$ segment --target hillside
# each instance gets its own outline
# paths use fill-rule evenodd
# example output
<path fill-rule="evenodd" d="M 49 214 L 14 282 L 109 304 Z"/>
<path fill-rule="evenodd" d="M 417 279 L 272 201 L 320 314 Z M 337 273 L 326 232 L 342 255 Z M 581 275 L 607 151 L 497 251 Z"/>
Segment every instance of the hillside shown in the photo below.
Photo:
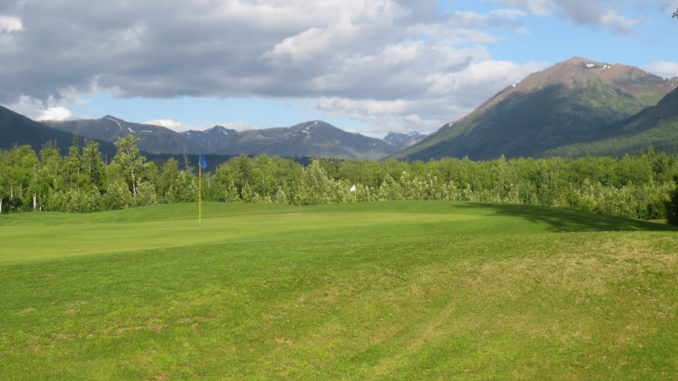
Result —
<path fill-rule="evenodd" d="M 322 121 L 311 121 L 288 127 L 284 127 L 242 131 L 236 131 L 219 126 L 203 131 L 187 131 L 182 134 L 193 143 L 204 146 L 210 152 L 229 155 L 245 154 L 250 155 L 265 154 L 273 156 L 290 157 L 335 157 L 351 159 L 380 159 L 396 151 L 396 149 L 384 141 L 355 133 L 349 133 Z"/>
<path fill-rule="evenodd" d="M 6 150 L 11 148 L 16 145 L 30 145 L 35 151 L 39 151 L 43 145 L 49 142 L 55 142 L 62 154 L 66 153 L 73 142 L 73 134 L 66 132 L 56 130 L 19 114 L 4 107 L 0 106 L 0 149 Z M 108 143 L 99 141 L 101 152 L 108 155 L 113 155 L 116 151 L 115 145 Z M 88 137 L 87 135 L 83 135 L 75 134 L 81 137 Z M 81 138 L 80 145 L 84 144 Z"/>
<path fill-rule="evenodd" d="M 576 157 L 588 155 L 597 156 L 621 156 L 627 153 L 637 153 L 652 145 L 657 152 L 667 152 L 673 154 L 678 154 L 678 89 L 668 94 L 655 106 L 649 108 L 630 118 L 617 123 L 602 131 L 596 140 L 592 142 L 568 145 L 545 151 L 544 156 Z"/>
<path fill-rule="evenodd" d="M 100 119 L 87 119 L 64 121 L 49 121 L 43 122 L 49 127 L 70 133 L 113 143 L 122 137 L 132 134 L 140 139 L 138 146 L 142 151 L 159 154 L 203 153 L 203 148 L 186 139 L 179 133 L 164 127 L 144 124 L 132 123 L 110 116 L 106 116 Z"/>
<path fill-rule="evenodd" d="M 615 123 L 656 104 L 659 100 L 678 86 L 678 79 L 667 80 L 630 66 L 600 63 L 576 57 L 531 75 L 520 82 L 504 89 L 463 119 L 447 124 L 421 142 L 393 156 L 409 160 L 425 160 L 450 156 L 460 158 L 466 156 L 472 159 L 493 159 L 503 154 L 507 157 L 540 156 L 551 149 L 569 144 L 587 142 L 598 139 L 602 132 Z"/>

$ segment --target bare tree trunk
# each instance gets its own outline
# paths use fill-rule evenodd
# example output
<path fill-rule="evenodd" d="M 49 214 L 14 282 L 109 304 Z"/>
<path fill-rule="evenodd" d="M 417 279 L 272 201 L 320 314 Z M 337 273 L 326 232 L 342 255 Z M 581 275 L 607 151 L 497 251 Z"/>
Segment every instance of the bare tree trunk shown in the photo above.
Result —
<path fill-rule="evenodd" d="M 136 187 L 134 171 L 131 172 L 132 182 L 133 192 L 133 196 L 136 197 Z"/>
<path fill-rule="evenodd" d="M 0 197 L 0 214 L 2 214 L 2 201 L 3 201 L 2 197 Z"/>
<path fill-rule="evenodd" d="M 37 211 L 37 196 L 34 192 L 33 197 L 33 210 L 36 211 Z"/>
<path fill-rule="evenodd" d="M 183 153 L 185 164 L 185 171 L 190 172 L 190 166 L 188 157 L 184 144 L 183 149 Z"/>

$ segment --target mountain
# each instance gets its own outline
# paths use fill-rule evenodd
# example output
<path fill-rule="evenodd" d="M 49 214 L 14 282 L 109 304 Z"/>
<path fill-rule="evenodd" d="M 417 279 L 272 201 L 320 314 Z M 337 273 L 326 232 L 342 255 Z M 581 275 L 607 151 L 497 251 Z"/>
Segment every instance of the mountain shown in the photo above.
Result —
<path fill-rule="evenodd" d="M 597 156 L 621 156 L 627 153 L 636 153 L 646 149 L 651 146 L 658 152 L 666 152 L 672 154 L 678 154 L 678 88 L 664 97 L 656 106 L 648 108 L 629 118 L 617 123 L 602 131 L 595 141 L 567 145 L 546 151 L 543 156 L 575 157 L 588 155 Z"/>
<path fill-rule="evenodd" d="M 374 159 L 380 159 L 396 151 L 394 147 L 381 140 L 369 137 L 356 133 L 349 133 L 322 121 L 309 121 L 289 127 L 282 127 L 244 131 L 236 131 L 219 126 L 203 131 L 186 131 L 181 134 L 195 144 L 204 146 L 209 152 L 230 155 L 248 154 L 246 155 L 267 154 L 272 156 L 291 157 L 332 157 L 369 160 Z"/>
<path fill-rule="evenodd" d="M 467 116 L 456 122 L 448 123 L 422 141 L 398 153 L 393 157 L 410 160 L 425 160 L 451 156 L 460 158 L 466 156 L 472 159 L 492 159 L 504 154 L 508 157 L 540 156 L 555 148 L 576 143 L 588 143 L 600 138 L 602 133 L 616 123 L 656 104 L 659 100 L 678 86 L 678 79 L 667 80 L 630 66 L 599 63 L 583 58 L 575 57 L 542 71 L 531 74 L 520 82 L 505 88 Z"/>
<path fill-rule="evenodd" d="M 132 134 L 140 139 L 138 146 L 143 151 L 150 153 L 200 153 L 204 151 L 203 147 L 196 145 L 179 133 L 164 127 L 144 124 L 132 123 L 108 115 L 100 119 L 88 119 L 65 121 L 48 121 L 44 122 L 47 126 L 73 134 L 92 138 L 113 143 L 119 138 Z"/>
<path fill-rule="evenodd" d="M 413 145 L 424 139 L 426 136 L 415 131 L 413 132 L 403 133 L 391 132 L 382 139 L 394 147 L 398 150 L 401 150 Z"/>
<path fill-rule="evenodd" d="M 356 159 L 380 159 L 393 153 L 398 149 L 378 139 L 370 138 L 359 134 L 346 132 L 336 127 L 321 121 L 306 122 L 294 126 L 244 131 L 238 131 L 219 126 L 202 131 L 194 131 L 176 132 L 164 127 L 152 125 L 132 123 L 110 116 L 99 119 L 74 120 L 61 122 L 54 121 L 44 122 L 50 127 L 70 133 L 110 142 L 114 142 L 120 137 L 132 134 L 140 138 L 139 147 L 142 151 L 158 154 L 207 153 L 222 155 L 237 155 L 242 154 L 251 155 L 264 154 L 287 157 L 334 157 Z"/>
<path fill-rule="evenodd" d="M 49 142 L 55 142 L 62 154 L 66 154 L 73 141 L 73 134 L 53 129 L 49 127 L 8 109 L 4 107 L 0 106 L 0 149 L 6 150 L 11 148 L 16 145 L 30 145 L 35 151 L 39 151 L 43 145 Z M 99 141 L 101 152 L 108 155 L 112 155 L 117 151 L 113 144 Z M 80 143 L 82 146 L 83 142 L 81 139 Z"/>

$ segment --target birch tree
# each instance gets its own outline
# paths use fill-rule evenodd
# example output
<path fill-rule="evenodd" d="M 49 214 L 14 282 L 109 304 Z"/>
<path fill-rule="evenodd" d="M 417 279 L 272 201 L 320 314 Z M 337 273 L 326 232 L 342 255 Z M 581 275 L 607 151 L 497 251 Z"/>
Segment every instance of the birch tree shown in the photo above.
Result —
<path fill-rule="evenodd" d="M 120 138 L 115 143 L 117 150 L 116 154 L 113 160 L 119 167 L 125 183 L 129 186 L 133 196 L 136 197 L 138 179 L 143 167 L 146 158 L 140 154 L 140 152 L 137 146 L 139 139 L 130 134 L 125 137 Z"/>

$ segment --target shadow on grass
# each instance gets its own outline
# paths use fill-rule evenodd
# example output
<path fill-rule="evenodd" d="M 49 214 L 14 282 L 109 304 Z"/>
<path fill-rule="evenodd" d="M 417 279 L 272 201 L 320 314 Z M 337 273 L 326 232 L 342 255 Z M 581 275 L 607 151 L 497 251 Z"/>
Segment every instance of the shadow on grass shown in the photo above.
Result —
<path fill-rule="evenodd" d="M 545 223 L 550 225 L 553 231 L 564 232 L 595 231 L 678 231 L 678 227 L 669 225 L 613 216 L 595 214 L 576 210 L 552 208 L 526 205 L 470 203 L 463 207 L 494 210 L 492 215 L 517 217 L 535 223 Z"/>

